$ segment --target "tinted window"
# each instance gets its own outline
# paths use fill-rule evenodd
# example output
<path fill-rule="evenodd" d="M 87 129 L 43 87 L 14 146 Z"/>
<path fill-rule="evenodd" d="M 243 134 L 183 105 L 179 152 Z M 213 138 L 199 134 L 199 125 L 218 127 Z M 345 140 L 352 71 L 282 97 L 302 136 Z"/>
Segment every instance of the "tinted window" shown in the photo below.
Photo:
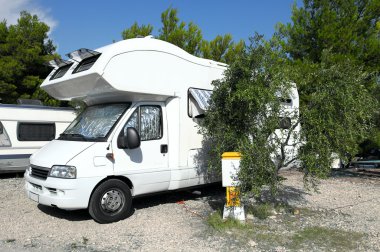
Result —
<path fill-rule="evenodd" d="M 51 80 L 59 78 L 63 76 L 70 68 L 73 64 L 71 62 L 71 64 L 63 66 L 57 69 L 55 73 L 54 73 L 50 79 Z"/>
<path fill-rule="evenodd" d="M 100 56 L 102 54 L 98 54 L 98 55 L 87 58 L 81 61 L 77 67 L 73 72 L 74 73 L 76 73 L 90 69 L 94 64 Z"/>
<path fill-rule="evenodd" d="M 54 139 L 55 137 L 55 123 L 19 123 L 18 126 L 18 134 L 17 136 L 19 141 L 49 141 Z"/>

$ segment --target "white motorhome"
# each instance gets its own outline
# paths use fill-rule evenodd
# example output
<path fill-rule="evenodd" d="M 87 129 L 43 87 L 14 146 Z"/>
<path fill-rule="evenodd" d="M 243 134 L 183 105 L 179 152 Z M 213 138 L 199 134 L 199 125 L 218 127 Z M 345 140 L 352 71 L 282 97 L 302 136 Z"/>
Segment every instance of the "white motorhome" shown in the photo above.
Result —
<path fill-rule="evenodd" d="M 207 173 L 202 137 L 198 132 L 198 124 L 202 119 L 212 88 L 211 81 L 222 78 L 227 65 L 210 60 L 195 57 L 175 46 L 166 42 L 148 37 L 125 40 L 94 50 L 82 49 L 68 54 L 70 60 L 51 63 L 56 67 L 40 86 L 52 96 L 61 100 L 80 100 L 86 103 L 87 107 L 70 125 L 57 140 L 53 140 L 30 157 L 31 166 L 25 173 L 25 187 L 29 198 L 41 204 L 69 210 L 78 209 L 88 209 L 90 214 L 97 222 L 104 223 L 120 220 L 128 216 L 133 197 L 146 194 L 200 185 L 218 180 Z"/>
<path fill-rule="evenodd" d="M 207 177 L 202 166 L 202 136 L 198 133 L 197 123 L 205 108 L 205 100 L 210 94 L 212 80 L 221 79 L 226 68 L 225 64 L 195 57 L 175 46 L 166 42 L 151 38 L 137 38 L 119 42 L 100 48 L 95 51 L 82 49 L 69 54 L 70 60 L 58 62 L 56 68 L 40 86 L 52 96 L 61 100 L 70 100 L 77 99 L 86 103 L 88 107 L 72 123 L 57 140 L 52 141 L 30 157 L 31 166 L 25 173 L 27 195 L 40 204 L 66 209 L 88 209 L 92 217 L 97 221 L 102 223 L 115 221 L 125 218 L 130 210 L 132 197 L 145 194 L 194 186 L 214 181 Z"/>
<path fill-rule="evenodd" d="M 52 140 L 59 136 L 75 117 L 74 109 L 31 105 L 0 104 L 0 173 L 20 172 L 24 171 L 29 165 L 29 157 L 37 150 Z"/>

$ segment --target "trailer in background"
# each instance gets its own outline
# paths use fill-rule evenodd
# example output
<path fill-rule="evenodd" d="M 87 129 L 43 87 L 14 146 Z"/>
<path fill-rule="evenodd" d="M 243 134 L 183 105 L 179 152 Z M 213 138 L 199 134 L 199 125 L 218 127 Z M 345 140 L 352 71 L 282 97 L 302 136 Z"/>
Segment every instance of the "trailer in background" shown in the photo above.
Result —
<path fill-rule="evenodd" d="M 0 104 L 0 173 L 23 172 L 29 165 L 29 158 L 32 154 L 50 141 L 58 137 L 75 117 L 74 110 L 69 108 L 60 108 L 37 105 L 4 104 Z"/>

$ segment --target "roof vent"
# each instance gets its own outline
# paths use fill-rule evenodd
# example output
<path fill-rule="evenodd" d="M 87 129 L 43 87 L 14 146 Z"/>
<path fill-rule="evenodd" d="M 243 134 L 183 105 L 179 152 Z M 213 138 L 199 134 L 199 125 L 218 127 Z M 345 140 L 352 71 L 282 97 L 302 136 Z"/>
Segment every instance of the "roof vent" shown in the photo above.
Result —
<path fill-rule="evenodd" d="M 100 53 L 99 52 L 84 48 L 82 48 L 67 54 L 65 55 L 67 56 L 71 59 L 77 62 L 80 62 L 85 59 L 99 55 L 100 57 Z"/>
<path fill-rule="evenodd" d="M 57 58 L 55 59 L 54 59 L 45 63 L 44 64 L 44 65 L 57 69 L 61 67 L 68 66 L 66 65 L 71 65 L 72 63 L 72 62 L 58 58 Z"/>

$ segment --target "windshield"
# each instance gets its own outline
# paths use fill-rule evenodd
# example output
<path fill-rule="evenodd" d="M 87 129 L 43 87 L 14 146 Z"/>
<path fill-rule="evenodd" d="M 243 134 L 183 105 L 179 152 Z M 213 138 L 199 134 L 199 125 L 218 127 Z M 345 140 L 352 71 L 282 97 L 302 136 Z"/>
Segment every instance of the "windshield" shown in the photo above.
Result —
<path fill-rule="evenodd" d="M 130 105 L 130 104 L 125 103 L 123 104 L 108 104 L 96 105 L 88 107 L 71 123 L 65 131 L 61 134 L 59 139 L 64 140 L 100 141 L 104 141 L 110 131 L 115 124 Z"/>

